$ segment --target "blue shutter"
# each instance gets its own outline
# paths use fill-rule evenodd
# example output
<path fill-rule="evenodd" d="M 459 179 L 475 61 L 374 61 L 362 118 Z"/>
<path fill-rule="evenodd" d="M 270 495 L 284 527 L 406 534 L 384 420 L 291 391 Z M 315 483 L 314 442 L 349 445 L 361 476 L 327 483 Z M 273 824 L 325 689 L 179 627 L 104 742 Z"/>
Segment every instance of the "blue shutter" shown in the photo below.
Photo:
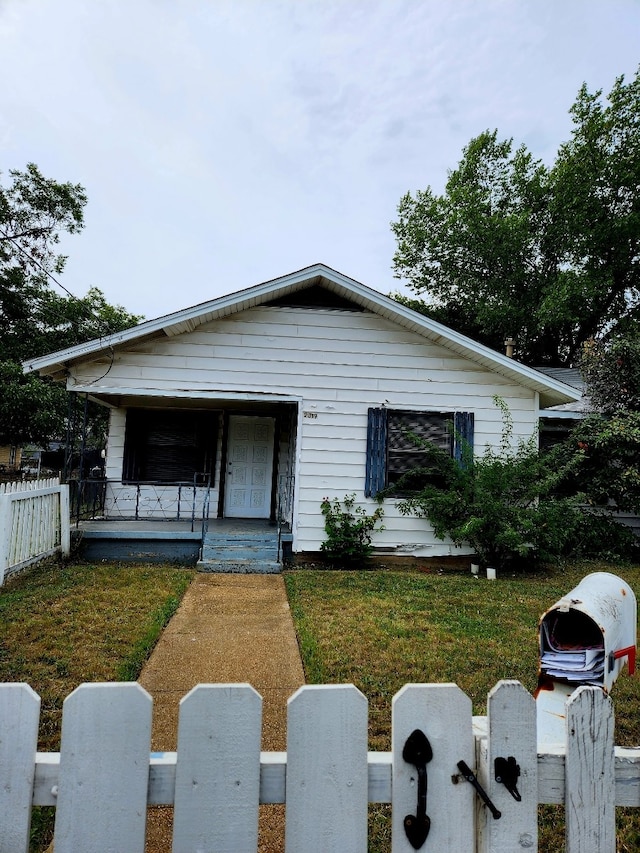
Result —
<path fill-rule="evenodd" d="M 462 467 L 466 467 L 468 463 L 473 457 L 474 431 L 474 414 L 471 412 L 454 412 L 454 457 Z"/>
<path fill-rule="evenodd" d="M 387 410 L 383 408 L 370 408 L 368 412 L 367 435 L 367 453 L 366 460 L 365 497 L 374 497 L 384 488 L 386 479 L 387 416 Z"/>

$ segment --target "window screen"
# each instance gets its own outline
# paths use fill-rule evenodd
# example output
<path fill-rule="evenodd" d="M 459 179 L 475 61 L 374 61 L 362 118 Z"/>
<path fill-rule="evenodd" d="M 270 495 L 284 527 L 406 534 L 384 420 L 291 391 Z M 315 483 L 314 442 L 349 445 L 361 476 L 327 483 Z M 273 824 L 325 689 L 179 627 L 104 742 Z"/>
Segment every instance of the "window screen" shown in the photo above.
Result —
<path fill-rule="evenodd" d="M 425 450 L 420 447 L 420 440 L 431 442 L 455 458 L 462 467 L 469 464 L 473 452 L 474 432 L 474 416 L 472 412 L 422 412 L 381 408 L 368 409 L 367 432 L 367 450 L 365 480 L 365 497 L 375 497 L 385 486 L 394 484 L 406 473 L 417 468 L 428 468 Z M 411 485 L 405 482 L 402 487 L 410 491 Z"/>
<path fill-rule="evenodd" d="M 393 484 L 404 474 L 416 468 L 427 467 L 426 458 L 427 454 L 419 442 L 424 441 L 431 442 L 450 455 L 453 451 L 453 413 L 396 411 L 392 410 L 388 412 L 387 433 L 387 484 Z"/>
<path fill-rule="evenodd" d="M 180 410 L 158 410 L 130 409 L 127 414 L 123 474 L 123 482 L 155 482 L 168 483 L 193 482 L 195 474 L 212 474 L 214 470 L 218 417 L 218 413 Z"/>

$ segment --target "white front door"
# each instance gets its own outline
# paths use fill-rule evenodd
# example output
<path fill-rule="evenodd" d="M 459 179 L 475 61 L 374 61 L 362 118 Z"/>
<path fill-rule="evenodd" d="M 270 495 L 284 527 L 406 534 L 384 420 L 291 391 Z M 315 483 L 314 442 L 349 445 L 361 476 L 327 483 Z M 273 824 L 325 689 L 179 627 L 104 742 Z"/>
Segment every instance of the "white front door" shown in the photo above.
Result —
<path fill-rule="evenodd" d="M 271 510 L 272 481 L 274 442 L 274 418 L 264 417 L 230 416 L 228 437 L 224 511 L 225 517 L 254 518 L 269 518 Z"/>

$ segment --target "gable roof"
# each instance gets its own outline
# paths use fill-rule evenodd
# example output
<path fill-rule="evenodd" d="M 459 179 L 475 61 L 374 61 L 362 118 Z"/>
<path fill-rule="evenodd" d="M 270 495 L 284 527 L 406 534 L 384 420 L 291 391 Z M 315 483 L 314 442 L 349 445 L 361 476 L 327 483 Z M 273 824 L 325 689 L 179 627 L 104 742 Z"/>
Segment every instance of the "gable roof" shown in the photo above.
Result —
<path fill-rule="evenodd" d="M 592 411 L 591 403 L 585 392 L 585 383 L 579 368 L 543 367 L 539 367 L 538 370 L 546 375 L 558 380 L 580 391 L 581 396 L 577 401 L 573 401 L 548 408 L 544 413 L 546 417 L 569 418 L 583 417 Z"/>
<path fill-rule="evenodd" d="M 533 368 L 528 367 L 459 333 L 320 263 L 281 277 L 140 324 L 123 331 L 89 341 L 42 357 L 26 361 L 23 365 L 25 372 L 36 372 L 61 380 L 71 364 L 89 360 L 123 345 L 161 337 L 172 337 L 194 330 L 203 324 L 261 305 L 279 300 L 308 288 L 321 287 L 331 291 L 338 300 L 346 300 L 387 319 L 482 366 L 540 394 L 540 406 L 550 406 L 580 399 L 579 391 Z"/>

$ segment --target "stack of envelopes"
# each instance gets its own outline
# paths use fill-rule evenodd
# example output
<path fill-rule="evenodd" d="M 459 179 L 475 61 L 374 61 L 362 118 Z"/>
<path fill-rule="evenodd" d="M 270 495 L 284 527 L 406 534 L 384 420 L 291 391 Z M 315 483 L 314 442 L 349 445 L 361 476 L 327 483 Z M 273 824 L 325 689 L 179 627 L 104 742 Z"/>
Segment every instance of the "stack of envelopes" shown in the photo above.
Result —
<path fill-rule="evenodd" d="M 554 638 L 553 624 L 549 624 L 546 619 L 542 624 L 541 670 L 549 676 L 574 682 L 587 683 L 602 683 L 604 672 L 604 647 L 602 643 L 596 646 L 589 646 L 569 645 Z"/>

